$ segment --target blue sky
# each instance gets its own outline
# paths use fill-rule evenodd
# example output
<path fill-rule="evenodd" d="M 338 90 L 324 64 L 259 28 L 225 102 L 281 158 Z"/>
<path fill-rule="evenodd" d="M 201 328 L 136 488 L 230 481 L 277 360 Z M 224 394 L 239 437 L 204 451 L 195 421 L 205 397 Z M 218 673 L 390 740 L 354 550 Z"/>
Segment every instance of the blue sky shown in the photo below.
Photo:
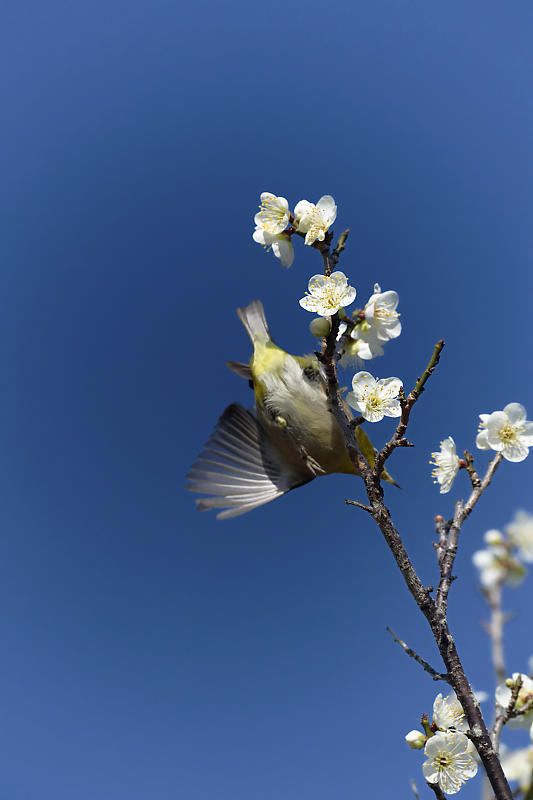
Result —
<path fill-rule="evenodd" d="M 261 5 L 130 1 L 8 2 L 3 4 L 0 58 L 2 63 L 0 345 L 3 373 L 0 426 L 0 621 L 1 657 L 0 794 L 7 798 L 207 800 L 315 800 L 410 794 L 409 777 L 416 778 L 424 798 L 419 755 L 408 750 L 402 737 L 431 706 L 438 687 L 394 645 L 384 627 L 388 625 L 440 668 L 434 645 L 377 530 L 361 511 L 344 506 L 344 497 L 363 497 L 359 480 L 336 476 L 325 478 L 228 523 L 197 512 L 183 479 L 226 404 L 252 402 L 248 387 L 224 367 L 225 359 L 247 360 L 250 347 L 234 308 L 261 297 L 277 343 L 295 353 L 312 350 L 308 315 L 296 303 L 319 266 L 318 255 L 300 244 L 289 272 L 251 240 L 252 222 L 261 190 L 312 201 L 329 192 L 339 204 L 337 230 L 352 229 L 341 265 L 364 303 L 375 282 L 399 292 L 404 332 L 370 368 L 380 376 L 397 375 L 410 385 L 424 367 L 437 339 L 447 340 L 442 363 L 414 413 L 410 433 L 415 449 L 396 453 L 389 466 L 404 488 L 387 490 L 387 502 L 424 581 L 435 582 L 432 519 L 468 491 L 462 474 L 451 494 L 441 498 L 429 478 L 428 454 L 450 433 L 461 448 L 473 446 L 478 414 L 519 400 L 533 413 L 531 363 L 533 108 L 531 92 L 533 10 L 529 2 L 352 2 Z M 487 528 L 504 526 L 521 506 L 533 512 L 531 461 L 505 464 L 463 531 L 449 616 L 469 675 L 478 689 L 492 686 L 486 637 L 478 624 L 485 612 L 469 559 Z M 529 625 L 532 579 L 507 596 L 509 671 L 524 669 L 533 650 Z M 378 444 L 391 434 L 390 421 L 372 431 Z M 478 798 L 481 783 L 472 781 L 460 796 Z"/>

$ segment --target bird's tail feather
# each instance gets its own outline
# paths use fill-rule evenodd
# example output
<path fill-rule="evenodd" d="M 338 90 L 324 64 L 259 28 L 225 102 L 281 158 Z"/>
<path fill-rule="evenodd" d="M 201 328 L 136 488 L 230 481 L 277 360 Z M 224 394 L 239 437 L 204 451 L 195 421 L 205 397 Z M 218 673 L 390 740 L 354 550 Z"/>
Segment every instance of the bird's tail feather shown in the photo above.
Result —
<path fill-rule="evenodd" d="M 254 301 L 246 307 L 237 308 L 237 314 L 244 326 L 253 344 L 254 338 L 257 334 L 262 338 L 269 339 L 271 338 L 265 316 L 263 305 L 261 301 Z"/>

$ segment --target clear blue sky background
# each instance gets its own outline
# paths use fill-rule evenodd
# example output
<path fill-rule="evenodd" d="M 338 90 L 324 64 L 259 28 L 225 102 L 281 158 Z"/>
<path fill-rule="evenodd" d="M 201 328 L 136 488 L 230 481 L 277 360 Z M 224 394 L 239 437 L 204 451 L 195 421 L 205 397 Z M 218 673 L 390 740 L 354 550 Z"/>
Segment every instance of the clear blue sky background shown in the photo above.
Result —
<path fill-rule="evenodd" d="M 340 209 L 335 230 L 352 229 L 342 266 L 364 302 L 376 281 L 399 292 L 404 332 L 371 369 L 413 383 L 441 335 L 448 342 L 441 366 L 414 415 L 411 434 L 417 448 L 396 453 L 390 466 L 404 490 L 387 489 L 387 501 L 425 582 L 436 581 L 432 520 L 468 491 L 464 473 L 449 496 L 441 497 L 429 478 L 428 454 L 450 433 L 461 448 L 473 446 L 478 414 L 520 400 L 533 416 L 531 345 L 533 230 L 533 10 L 530 2 L 383 0 L 373 2 L 181 4 L 154 0 L 76 2 L 5 0 L 1 14 L 0 78 L 2 86 L 0 288 L 0 521 L 0 797 L 10 800 L 176 800 L 343 800 L 410 796 L 409 780 L 414 775 L 424 798 L 419 755 L 408 750 L 402 737 L 430 707 L 438 687 L 390 641 L 387 624 L 440 668 L 433 642 L 378 532 L 363 513 L 344 505 L 345 496 L 363 497 L 359 481 L 345 477 L 324 478 L 250 514 L 225 523 L 195 511 L 193 496 L 183 491 L 184 476 L 226 404 L 252 402 L 246 383 L 227 371 L 224 360 L 249 358 L 249 343 L 234 308 L 261 297 L 277 342 L 296 353 L 312 350 L 308 315 L 296 303 L 319 266 L 318 254 L 300 245 L 290 272 L 252 241 L 252 217 L 263 189 L 297 200 L 333 193 Z M 449 614 L 469 674 L 477 688 L 491 688 L 487 640 L 478 623 L 485 613 L 469 560 L 487 528 L 506 524 L 518 506 L 533 511 L 531 462 L 506 464 L 463 532 Z M 531 652 L 532 579 L 505 600 L 518 614 L 508 627 L 509 668 L 524 669 Z M 481 783 L 472 781 L 460 796 L 478 798 Z M 390 434 L 390 421 L 373 431 L 378 443 Z"/>

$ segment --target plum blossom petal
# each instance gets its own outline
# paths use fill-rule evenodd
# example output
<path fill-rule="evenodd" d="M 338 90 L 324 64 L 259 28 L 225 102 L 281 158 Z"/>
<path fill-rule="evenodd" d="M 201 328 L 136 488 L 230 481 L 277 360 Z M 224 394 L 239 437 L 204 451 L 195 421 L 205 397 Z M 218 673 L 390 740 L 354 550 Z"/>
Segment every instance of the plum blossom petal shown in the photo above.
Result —
<path fill-rule="evenodd" d="M 289 221 L 289 210 L 288 201 L 283 197 L 278 197 L 271 193 L 267 192 L 263 192 L 260 197 L 261 200 L 260 211 L 255 215 L 254 220 L 256 226 L 263 229 L 270 234 L 279 234 L 286 228 Z"/>
<path fill-rule="evenodd" d="M 397 292 L 391 291 L 381 292 L 379 284 L 376 284 L 374 288 L 376 290 L 369 300 L 365 307 L 365 319 L 374 330 L 379 341 L 385 342 L 391 339 L 396 338 L 400 335 L 402 328 L 399 318 L 399 314 L 396 310 L 399 300 Z"/>
<path fill-rule="evenodd" d="M 456 447 L 453 438 L 450 436 L 440 443 L 440 452 L 435 452 L 431 453 L 433 461 L 429 462 L 434 464 L 435 468 L 431 473 L 435 483 L 440 484 L 440 493 L 445 493 L 449 492 L 459 469 L 459 458 L 456 453 Z"/>
<path fill-rule="evenodd" d="M 276 258 L 280 259 L 282 265 L 288 268 L 291 266 L 294 260 L 294 249 L 290 237 L 284 233 L 276 234 L 271 234 L 263 228 L 257 227 L 253 234 L 253 239 L 264 247 L 268 253 L 271 249 Z"/>
<path fill-rule="evenodd" d="M 531 786 L 533 781 L 533 747 L 529 747 L 504 753 L 501 758 L 501 762 L 504 773 L 508 781 L 517 781 L 523 793 L 527 793 Z"/>
<path fill-rule="evenodd" d="M 445 731 L 452 728 L 458 731 L 464 732 L 468 730 L 468 724 L 462 707 L 454 691 L 444 699 L 441 692 L 438 694 L 434 702 L 433 709 L 433 721 L 439 729 Z"/>
<path fill-rule="evenodd" d="M 533 516 L 525 511 L 521 510 L 516 512 L 514 519 L 506 528 L 506 532 L 512 544 L 518 549 L 520 557 L 527 563 L 533 563 Z"/>

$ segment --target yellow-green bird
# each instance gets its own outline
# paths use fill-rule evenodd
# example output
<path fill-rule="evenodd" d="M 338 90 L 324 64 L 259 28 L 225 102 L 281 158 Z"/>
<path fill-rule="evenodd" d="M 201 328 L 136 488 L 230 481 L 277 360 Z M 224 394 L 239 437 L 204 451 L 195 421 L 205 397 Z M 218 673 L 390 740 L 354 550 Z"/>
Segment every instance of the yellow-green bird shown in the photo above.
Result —
<path fill-rule="evenodd" d="M 336 473 L 358 474 L 351 461 L 338 424 L 328 409 L 326 386 L 318 361 L 314 355 L 292 356 L 273 343 L 267 324 L 262 303 L 256 300 L 246 307 L 236 310 L 251 340 L 255 350 L 248 365 L 235 362 L 226 362 L 230 369 L 250 381 L 255 397 L 255 411 L 247 410 L 237 403 L 229 405 L 220 418 L 212 435 L 189 473 L 186 488 L 209 496 L 196 501 L 199 510 L 219 508 L 218 518 L 234 517 L 273 500 L 321 475 Z M 356 427 L 356 434 L 359 447 L 369 463 L 373 466 L 375 453 L 369 438 L 361 427 Z M 393 484 L 393 479 L 384 471 L 382 477 Z"/>

